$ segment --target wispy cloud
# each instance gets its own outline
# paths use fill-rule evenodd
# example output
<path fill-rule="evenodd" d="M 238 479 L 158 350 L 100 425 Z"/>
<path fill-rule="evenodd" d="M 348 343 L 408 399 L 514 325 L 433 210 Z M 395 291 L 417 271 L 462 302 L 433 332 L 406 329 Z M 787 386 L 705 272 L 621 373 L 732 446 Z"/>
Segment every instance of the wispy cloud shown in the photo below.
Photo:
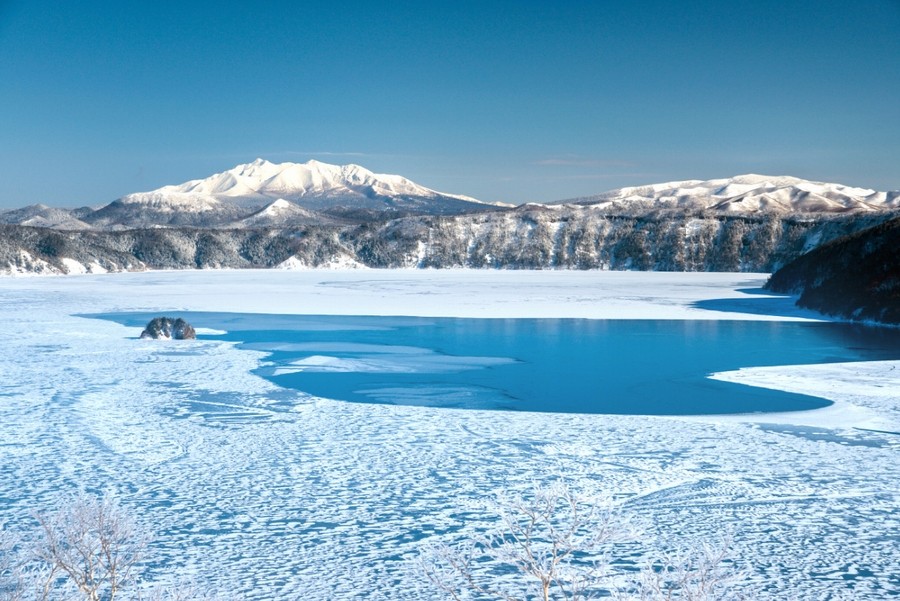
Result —
<path fill-rule="evenodd" d="M 564 154 L 562 155 L 552 156 L 532 162 L 531 164 L 543 167 L 576 167 L 584 169 L 632 169 L 637 166 L 633 162 L 622 159 L 601 159 L 575 154 Z"/>
<path fill-rule="evenodd" d="M 576 155 L 564 155 L 562 156 L 552 157 L 534 161 L 533 165 L 553 167 L 555 166 L 566 167 L 591 168 L 632 168 L 636 166 L 634 163 L 624 160 L 587 158 Z"/>
<path fill-rule="evenodd" d="M 588 180 L 602 180 L 626 178 L 648 178 L 659 177 L 659 174 L 648 172 L 617 172 L 613 173 L 599 173 L 572 175 L 549 176 L 542 178 L 545 181 L 565 181 Z"/>

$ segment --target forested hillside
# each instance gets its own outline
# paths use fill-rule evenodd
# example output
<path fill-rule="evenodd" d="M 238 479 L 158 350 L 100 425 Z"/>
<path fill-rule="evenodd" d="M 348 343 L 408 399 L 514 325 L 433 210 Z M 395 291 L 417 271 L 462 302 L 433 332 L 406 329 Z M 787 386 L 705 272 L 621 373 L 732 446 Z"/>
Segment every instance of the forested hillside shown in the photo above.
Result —
<path fill-rule="evenodd" d="M 771 291 L 799 294 L 798 305 L 830 315 L 857 320 L 872 320 L 884 323 L 900 324 L 900 217 L 877 226 L 833 240 L 798 258 L 775 272 L 766 285 Z"/>
<path fill-rule="evenodd" d="M 635 216 L 605 214 L 590 207 L 524 206 L 514 210 L 457 216 L 419 216 L 345 226 L 313 225 L 289 228 L 233 229 L 156 228 L 118 231 L 63 231 L 11 225 L 0 228 L 0 272 L 63 273 L 155 269 L 362 266 L 380 268 L 453 268 L 665 270 L 670 271 L 772 271 L 825 242 L 884 222 L 890 213 L 807 216 L 768 214 L 728 216 L 706 212 L 662 211 Z"/>

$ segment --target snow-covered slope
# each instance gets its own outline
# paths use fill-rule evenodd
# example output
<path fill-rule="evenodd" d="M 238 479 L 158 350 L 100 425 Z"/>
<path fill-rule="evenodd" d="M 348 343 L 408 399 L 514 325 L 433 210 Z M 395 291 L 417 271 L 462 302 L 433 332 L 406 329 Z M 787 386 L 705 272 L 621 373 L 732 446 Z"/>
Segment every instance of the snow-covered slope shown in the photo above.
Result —
<path fill-rule="evenodd" d="M 84 217 L 84 221 L 88 222 L 92 227 L 104 229 L 123 229 L 165 227 L 224 227 L 256 210 L 220 200 L 213 196 L 194 194 L 168 194 L 156 192 L 151 192 L 126 196 L 107 205 Z"/>
<path fill-rule="evenodd" d="M 189 193 L 230 198 L 253 198 L 260 196 L 272 199 L 283 198 L 295 201 L 302 198 L 409 197 L 428 199 L 452 199 L 481 204 L 475 199 L 464 196 L 442 193 L 419 185 L 403 177 L 396 175 L 376 174 L 360 166 L 352 164 L 340 166 L 312 160 L 305 163 L 285 163 L 275 164 L 262 159 L 257 159 L 251 163 L 237 166 L 230 170 L 199 180 L 193 180 L 180 185 L 166 186 L 155 191 L 162 194 L 179 193 Z"/>
<path fill-rule="evenodd" d="M 762 211 L 784 213 L 836 213 L 852 211 L 880 211 L 900 208 L 900 191 L 884 192 L 832 183 L 815 182 L 787 176 L 772 176 L 749 174 L 725 179 L 680 181 L 617 189 L 595 196 L 561 201 L 553 204 L 570 204 L 591 205 L 600 208 L 638 210 L 660 208 L 703 209 L 726 213 L 753 213 Z"/>
<path fill-rule="evenodd" d="M 357 225 L 279 227 L 276 223 L 300 209 L 278 201 L 246 221 L 246 227 L 196 228 L 144 228 L 124 232 L 106 231 L 67 232 L 0 224 L 0 273 L 42 272 L 73 273 L 73 260 L 86 267 L 95 263 L 108 271 L 145 269 L 345 267 L 356 263 L 375 268 L 449 268 L 578 269 L 769 272 L 821 244 L 884 222 L 893 212 L 860 212 L 813 217 L 790 215 L 728 215 L 720 214 L 610 215 L 582 206 L 534 207 L 437 219 L 426 214 Z"/>
<path fill-rule="evenodd" d="M 444 215 L 465 220 L 467 214 L 504 213 L 511 206 L 484 203 L 469 197 L 442 193 L 417 184 L 401 176 L 377 174 L 357 165 L 332 165 L 315 161 L 276 164 L 260 159 L 208 177 L 125 196 L 97 210 L 83 209 L 68 211 L 38 205 L 0 214 L 0 223 L 69 229 L 132 229 L 166 227 L 226 228 L 283 228 L 312 225 L 338 225 L 382 220 L 411 215 Z M 662 210 L 676 220 L 699 213 L 742 216 L 760 213 L 807 216 L 816 219 L 843 213 L 882 213 L 900 210 L 900 191 L 884 192 L 832 183 L 815 182 L 787 176 L 749 175 L 704 181 L 688 180 L 622 188 L 597 195 L 540 205 L 522 205 L 518 210 L 561 211 L 561 205 L 576 205 L 599 216 L 641 216 Z"/>
<path fill-rule="evenodd" d="M 36 227 L 51 228 L 67 230 L 77 230 L 90 228 L 88 224 L 75 217 L 70 211 L 60 208 L 51 207 L 41 204 L 36 204 L 17 209 L 11 210 L 0 213 L 0 223 L 4 223 Z"/>
<path fill-rule="evenodd" d="M 466 196 L 437 192 L 397 175 L 376 174 L 358 165 L 333 165 L 313 160 L 303 163 L 273 163 L 260 159 L 202 179 L 192 180 L 182 184 L 165 186 L 156 190 L 127 195 L 97 212 L 89 221 L 103 227 L 120 226 L 145 226 L 155 219 L 159 225 L 223 225 L 227 222 L 248 218 L 257 211 L 273 207 L 272 202 L 287 201 L 298 207 L 318 211 L 363 209 L 367 210 L 433 214 L 456 214 L 488 209 L 494 206 Z M 281 205 L 281 209 L 292 210 L 290 205 Z M 273 210 L 287 214 L 276 205 Z"/>
<path fill-rule="evenodd" d="M 290 201 L 283 199 L 277 199 L 259 210 L 244 218 L 228 224 L 227 228 L 270 228 L 289 227 L 303 225 L 336 225 L 340 222 L 324 214 L 306 209 Z"/>

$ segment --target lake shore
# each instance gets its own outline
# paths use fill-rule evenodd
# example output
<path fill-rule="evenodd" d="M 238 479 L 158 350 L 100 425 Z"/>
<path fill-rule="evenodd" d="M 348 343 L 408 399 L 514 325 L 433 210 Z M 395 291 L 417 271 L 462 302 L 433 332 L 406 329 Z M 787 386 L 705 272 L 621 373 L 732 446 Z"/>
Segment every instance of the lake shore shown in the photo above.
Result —
<path fill-rule="evenodd" d="M 385 598 L 418 601 L 434 598 L 407 569 L 421 543 L 470 535 L 485 525 L 485 504 L 495 493 L 523 494 L 535 482 L 559 476 L 620 498 L 623 510 L 641 518 L 643 553 L 651 554 L 681 542 L 714 542 L 730 534 L 735 556 L 775 598 L 817 599 L 853 581 L 858 598 L 879 598 L 890 587 L 900 554 L 889 538 L 900 526 L 896 512 L 900 441 L 893 431 L 890 391 L 898 389 L 895 362 L 738 370 L 739 378 L 800 389 L 845 403 L 841 420 L 821 417 L 829 408 L 791 415 L 794 423 L 774 414 L 697 418 L 470 411 L 334 402 L 282 389 L 253 374 L 265 353 L 237 349 L 233 343 L 137 340 L 140 329 L 75 315 L 104 312 L 154 311 L 175 316 L 183 310 L 345 315 L 362 314 L 442 316 L 804 320 L 815 316 L 795 309 L 790 299 L 761 294 L 762 274 L 695 274 L 572 272 L 366 271 L 352 272 L 166 272 L 0 280 L 0 304 L 8 323 L 0 332 L 0 373 L 4 374 L 0 411 L 0 507 L 9 527 L 28 522 L 34 510 L 51 504 L 59 495 L 83 489 L 112 492 L 154 529 L 157 580 L 186 574 L 246 599 L 293 599 L 299 591 L 324 598 L 362 599 L 362 591 L 383 590 Z M 845 410 L 852 405 L 868 412 L 854 417 Z"/>
<path fill-rule="evenodd" d="M 172 271 L 1 279 L 8 289 L 43 291 L 87 300 L 90 312 L 167 310 L 310 315 L 355 315 L 505 318 L 666 319 L 794 321 L 827 320 L 823 315 L 796 307 L 792 298 L 761 289 L 769 274 L 640 272 L 445 270 L 358 270 L 212 270 Z M 900 411 L 889 391 L 900 389 L 900 361 L 802 366 L 750 368 L 710 375 L 715 379 L 826 398 L 835 405 L 814 411 L 722 417 L 728 420 L 773 420 L 820 427 L 854 427 L 900 430 Z M 101 297 L 91 293 L 98 287 L 105 292 Z"/>

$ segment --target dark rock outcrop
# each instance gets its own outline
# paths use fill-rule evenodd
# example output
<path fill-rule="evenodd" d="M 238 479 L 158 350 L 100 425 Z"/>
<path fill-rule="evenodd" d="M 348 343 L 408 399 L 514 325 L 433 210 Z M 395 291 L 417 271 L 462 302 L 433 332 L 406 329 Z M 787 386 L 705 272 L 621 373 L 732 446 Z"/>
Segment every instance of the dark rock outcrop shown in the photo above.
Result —
<path fill-rule="evenodd" d="M 829 242 L 787 264 L 772 275 L 766 285 L 767 289 L 777 292 L 799 294 L 797 305 L 846 319 L 872 321 L 889 324 L 900 324 L 900 217 L 888 222 Z"/>
<path fill-rule="evenodd" d="M 196 338 L 196 333 L 194 329 L 191 325 L 181 318 L 173 319 L 166 317 L 158 317 L 151 320 L 141 334 L 139 338 L 146 339 L 170 339 L 183 340 Z"/>

